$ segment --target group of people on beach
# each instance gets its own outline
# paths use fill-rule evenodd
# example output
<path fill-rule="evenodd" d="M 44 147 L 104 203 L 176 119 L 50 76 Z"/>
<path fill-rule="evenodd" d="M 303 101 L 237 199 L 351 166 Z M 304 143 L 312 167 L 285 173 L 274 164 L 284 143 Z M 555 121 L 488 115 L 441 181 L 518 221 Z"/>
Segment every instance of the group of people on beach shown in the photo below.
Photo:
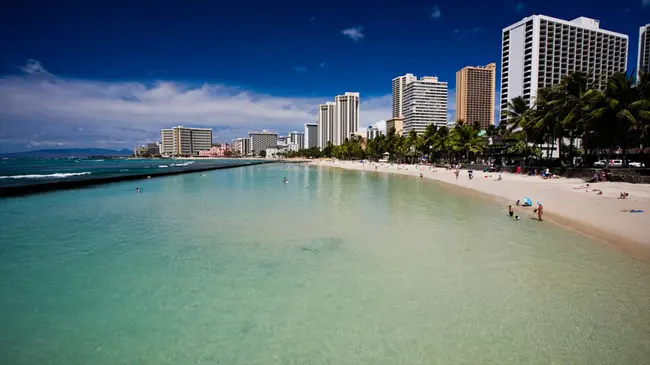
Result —
<path fill-rule="evenodd" d="M 538 207 L 533 210 L 534 215 L 535 213 L 537 214 L 537 218 L 540 222 L 544 220 L 543 219 L 542 217 L 544 212 L 544 208 L 542 203 L 541 202 L 537 202 L 537 206 Z M 529 199 L 525 198 L 523 203 L 521 203 L 521 200 L 517 200 L 515 204 L 517 206 L 528 207 L 532 206 L 532 204 Z M 509 216 L 515 220 L 519 220 L 521 216 L 516 216 L 514 215 L 514 211 L 511 204 L 510 206 L 509 204 L 508 209 Z"/>

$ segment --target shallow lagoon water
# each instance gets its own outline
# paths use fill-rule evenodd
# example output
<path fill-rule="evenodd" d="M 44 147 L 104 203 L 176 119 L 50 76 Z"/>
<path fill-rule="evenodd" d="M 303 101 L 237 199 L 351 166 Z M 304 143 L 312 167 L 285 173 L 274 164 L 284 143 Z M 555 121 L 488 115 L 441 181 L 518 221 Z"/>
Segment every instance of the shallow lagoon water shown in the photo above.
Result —
<path fill-rule="evenodd" d="M 650 264 L 561 228 L 527 219 L 509 221 L 504 207 L 435 182 L 405 176 L 286 165 L 268 165 L 113 184 L 99 187 L 0 200 L 0 364 L 463 364 L 472 363 L 641 364 L 650 359 Z"/>

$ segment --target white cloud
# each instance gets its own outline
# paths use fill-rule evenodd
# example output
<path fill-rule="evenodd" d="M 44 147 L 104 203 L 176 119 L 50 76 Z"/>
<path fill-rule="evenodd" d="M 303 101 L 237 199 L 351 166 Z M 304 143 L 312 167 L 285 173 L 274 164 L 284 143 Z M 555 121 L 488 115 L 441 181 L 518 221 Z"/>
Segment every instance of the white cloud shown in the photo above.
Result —
<path fill-rule="evenodd" d="M 643 7 L 648 6 L 650 5 L 650 0 L 641 0 L 642 5 Z"/>
<path fill-rule="evenodd" d="M 364 27 L 360 26 L 356 26 L 358 27 L 349 28 L 342 30 L 341 33 L 342 34 L 346 36 L 355 42 L 362 40 L 365 36 L 362 32 Z"/>
<path fill-rule="evenodd" d="M 515 10 L 517 13 L 521 13 L 524 9 L 525 6 L 524 2 L 520 1 L 518 2 L 517 2 L 515 6 Z M 641 0 L 644 1 L 649 1 L 647 0 Z"/>
<path fill-rule="evenodd" d="M 433 19 L 437 19 L 441 17 L 441 11 L 438 5 L 434 5 L 433 10 L 432 8 L 431 16 Z"/>
<path fill-rule="evenodd" d="M 0 77 L 0 130 L 3 141 L 0 145 L 0 151 L 5 152 L 20 150 L 32 142 L 31 146 L 49 141 L 71 147 L 132 148 L 135 144 L 160 140 L 160 129 L 177 125 L 212 127 L 221 142 L 246 135 L 248 131 L 265 128 L 284 133 L 293 130 L 301 130 L 304 123 L 316 121 L 315 109 L 317 105 L 333 99 L 334 95 L 319 97 L 297 97 L 269 95 L 222 84 L 193 85 L 170 81 L 161 81 L 152 83 L 130 82 L 113 82 L 56 78 L 42 75 L 52 75 L 39 63 L 33 62 L 23 67 L 30 71 L 25 75 Z M 391 112 L 391 96 L 367 97 L 361 96 L 361 122 L 365 125 L 390 118 Z"/>
<path fill-rule="evenodd" d="M 33 148 L 38 147 L 38 148 L 43 147 L 62 147 L 66 145 L 62 142 L 50 141 L 30 141 L 25 147 L 29 148 Z"/>
<path fill-rule="evenodd" d="M 25 65 L 24 65 L 18 68 L 26 74 L 33 75 L 44 75 L 51 76 L 51 75 L 42 65 L 39 61 L 32 59 L 28 59 Z"/>
<path fill-rule="evenodd" d="M 319 67 L 323 68 L 324 66 L 325 68 L 326 64 L 325 62 L 321 62 L 319 65 Z"/>

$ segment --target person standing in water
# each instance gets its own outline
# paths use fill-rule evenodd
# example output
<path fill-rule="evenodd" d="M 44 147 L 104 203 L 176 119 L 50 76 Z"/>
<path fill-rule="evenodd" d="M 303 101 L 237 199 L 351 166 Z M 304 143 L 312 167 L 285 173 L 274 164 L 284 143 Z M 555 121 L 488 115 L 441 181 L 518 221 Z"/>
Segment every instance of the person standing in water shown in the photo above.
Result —
<path fill-rule="evenodd" d="M 140 187 L 136 188 L 136 191 L 139 195 L 140 191 L 140 188 L 138 188 Z"/>
<path fill-rule="evenodd" d="M 283 183 L 285 183 L 285 185 L 288 181 L 286 177 L 283 178 Z"/>
<path fill-rule="evenodd" d="M 534 211 L 534 213 L 537 213 L 538 219 L 539 221 L 543 221 L 542 217 L 543 213 L 543 205 L 539 202 L 537 202 L 538 206 Z"/>
<path fill-rule="evenodd" d="M 458 180 L 460 171 L 458 168 L 456 168 L 455 173 L 456 180 Z"/>

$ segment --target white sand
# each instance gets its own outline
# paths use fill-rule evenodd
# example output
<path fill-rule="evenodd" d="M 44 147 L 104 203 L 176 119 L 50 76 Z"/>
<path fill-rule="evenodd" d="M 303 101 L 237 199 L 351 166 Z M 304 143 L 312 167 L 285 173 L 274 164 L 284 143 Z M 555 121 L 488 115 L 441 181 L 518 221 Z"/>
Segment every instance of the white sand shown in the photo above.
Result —
<path fill-rule="evenodd" d="M 413 165 L 396 165 L 339 161 L 321 161 L 312 164 L 373 172 L 377 164 L 377 171 L 403 174 L 418 177 L 421 172 L 424 178 L 437 180 L 442 182 L 488 194 L 503 199 L 504 209 L 511 203 L 517 214 L 523 217 L 533 216 L 533 209 L 514 206 L 516 200 L 526 197 L 531 197 L 534 207 L 538 201 L 544 205 L 544 225 L 547 220 L 569 227 L 607 242 L 645 253 L 650 252 L 650 185 L 644 184 L 614 183 L 610 182 L 590 184 L 592 189 L 601 189 L 604 195 L 573 188 L 585 185 L 584 181 L 577 179 L 548 179 L 503 173 L 501 181 L 496 181 L 498 174 L 474 171 L 474 179 L 469 180 L 467 170 L 462 170 L 457 181 L 453 171 L 435 167 L 432 172 L 425 166 L 418 168 Z M 629 192 L 629 197 L 624 200 L 618 198 L 621 191 Z M 641 209 L 643 213 L 621 212 L 625 209 Z"/>

